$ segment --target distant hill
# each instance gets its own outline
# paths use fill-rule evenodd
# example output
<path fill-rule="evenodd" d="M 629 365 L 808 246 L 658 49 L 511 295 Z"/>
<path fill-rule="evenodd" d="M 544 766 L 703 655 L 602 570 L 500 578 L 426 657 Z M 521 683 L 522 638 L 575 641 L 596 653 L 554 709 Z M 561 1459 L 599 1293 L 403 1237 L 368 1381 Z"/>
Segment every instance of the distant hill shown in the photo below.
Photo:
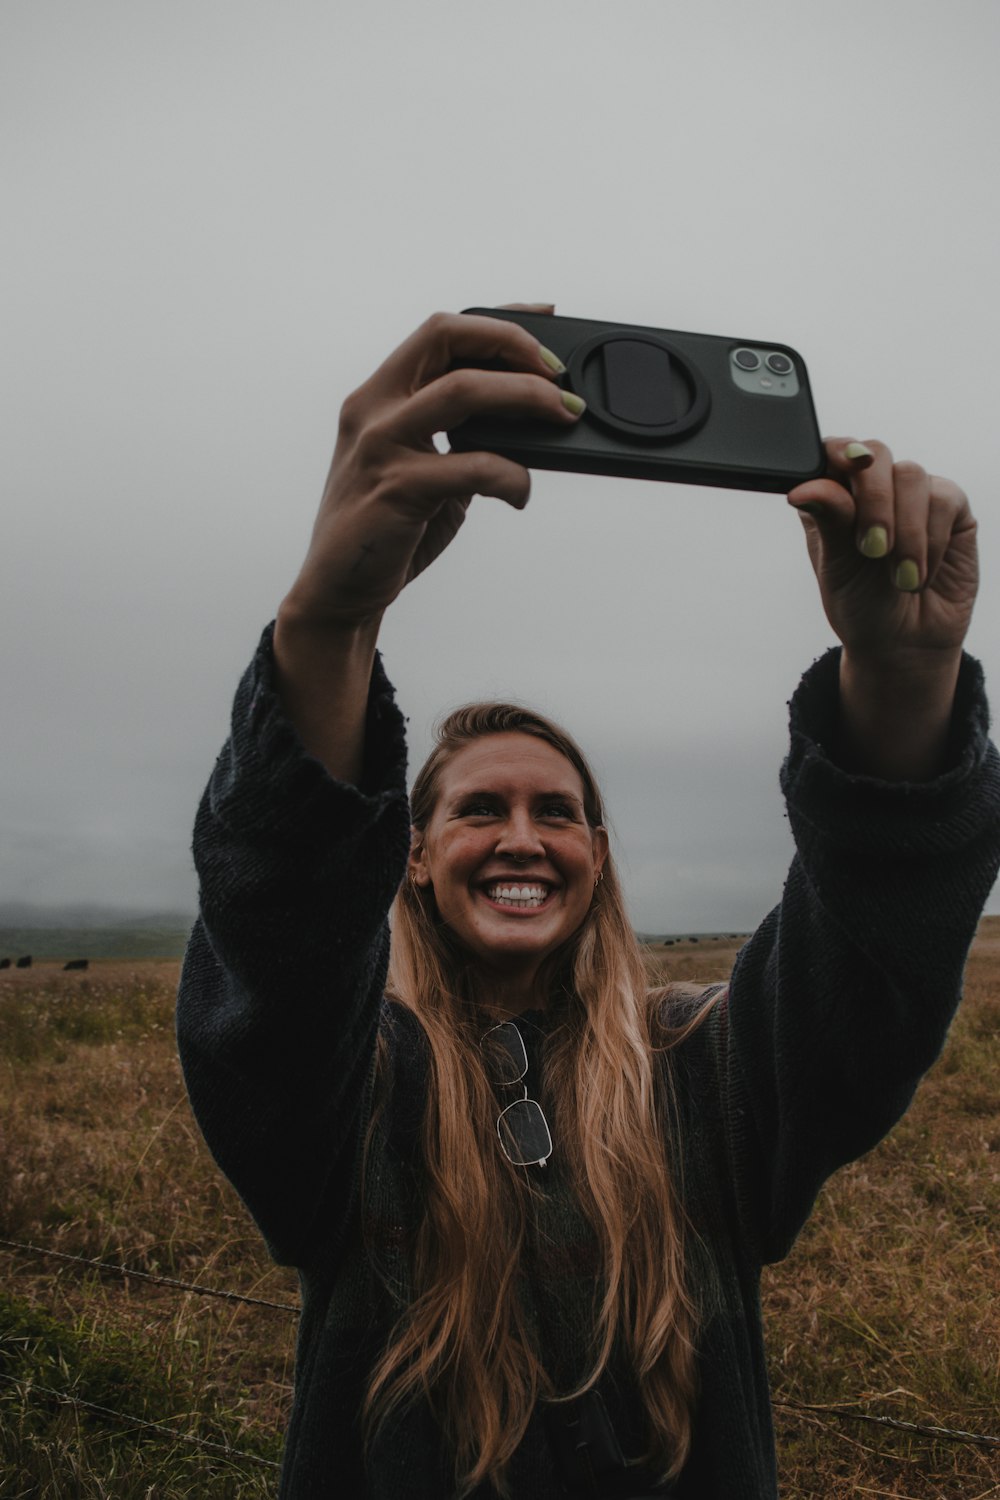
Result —
<path fill-rule="evenodd" d="M 111 928 L 160 927 L 173 928 L 192 924 L 194 911 L 143 909 L 108 904 L 76 902 L 51 905 L 0 899 L 0 929 L 17 928 Z"/>
<path fill-rule="evenodd" d="M 183 954 L 195 914 L 181 911 L 142 911 L 92 903 L 79 903 L 54 906 L 0 900 L 0 958 L 30 954 L 37 959 L 102 958 L 180 958 Z M 692 941 L 706 942 L 738 936 L 732 933 L 705 932 L 697 933 L 636 933 L 642 943 L 656 944 Z"/>
<path fill-rule="evenodd" d="M 16 958 L 27 953 L 37 959 L 102 958 L 172 958 L 182 956 L 194 917 L 192 913 L 145 911 L 82 903 L 53 907 L 21 902 L 0 902 L 0 957 Z"/>

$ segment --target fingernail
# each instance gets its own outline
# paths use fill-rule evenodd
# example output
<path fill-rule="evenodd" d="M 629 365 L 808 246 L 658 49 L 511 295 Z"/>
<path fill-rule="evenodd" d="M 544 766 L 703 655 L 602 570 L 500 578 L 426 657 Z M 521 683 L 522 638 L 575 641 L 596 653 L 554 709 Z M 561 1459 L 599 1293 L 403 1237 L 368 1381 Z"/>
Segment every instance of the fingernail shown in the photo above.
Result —
<path fill-rule="evenodd" d="M 822 515 L 822 507 L 817 504 L 808 503 L 797 506 L 797 510 L 812 517 L 817 518 Z"/>
<path fill-rule="evenodd" d="M 907 559 L 900 563 L 896 569 L 894 577 L 895 585 L 900 591 L 913 592 L 919 588 L 919 571 L 915 561 Z"/>
<path fill-rule="evenodd" d="M 539 345 L 539 349 L 540 355 L 544 363 L 556 374 L 561 374 L 565 372 L 566 367 L 556 354 L 544 346 Z"/>
<path fill-rule="evenodd" d="M 863 536 L 860 542 L 860 550 L 865 557 L 872 559 L 884 558 L 888 551 L 888 538 L 886 528 L 882 526 L 877 525 L 869 528 Z"/>
<path fill-rule="evenodd" d="M 873 460 L 875 455 L 872 450 L 865 445 L 859 442 L 851 442 L 845 446 L 843 451 L 846 458 L 852 461 L 864 458 Z"/>
<path fill-rule="evenodd" d="M 562 392 L 561 396 L 564 406 L 575 416 L 579 416 L 586 408 L 586 402 L 581 398 L 575 394 L 570 392 Z"/>

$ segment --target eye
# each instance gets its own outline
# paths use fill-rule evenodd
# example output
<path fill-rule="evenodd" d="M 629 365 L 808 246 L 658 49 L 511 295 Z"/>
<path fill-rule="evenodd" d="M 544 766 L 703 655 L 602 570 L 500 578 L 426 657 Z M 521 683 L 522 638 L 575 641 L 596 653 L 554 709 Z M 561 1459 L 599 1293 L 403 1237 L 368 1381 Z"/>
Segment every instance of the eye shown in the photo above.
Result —
<path fill-rule="evenodd" d="M 544 804 L 542 811 L 543 816 L 566 820 L 576 820 L 576 811 L 571 805 L 562 801 L 556 800 Z"/>
<path fill-rule="evenodd" d="M 467 817 L 486 817 L 496 815 L 496 804 L 486 797 L 475 797 L 462 804 L 459 810 L 460 816 Z"/>

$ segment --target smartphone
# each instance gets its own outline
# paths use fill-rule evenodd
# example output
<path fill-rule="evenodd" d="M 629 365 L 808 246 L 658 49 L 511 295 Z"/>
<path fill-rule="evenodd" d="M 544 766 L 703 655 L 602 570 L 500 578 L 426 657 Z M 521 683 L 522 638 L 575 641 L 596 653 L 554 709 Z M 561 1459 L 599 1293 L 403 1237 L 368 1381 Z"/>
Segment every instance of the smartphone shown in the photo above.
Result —
<path fill-rule="evenodd" d="M 567 368 L 557 383 L 587 401 L 587 409 L 573 428 L 562 428 L 543 421 L 496 417 L 470 419 L 446 434 L 453 451 L 489 450 L 528 467 L 780 493 L 827 470 L 805 363 L 796 349 L 769 339 L 727 337 L 486 307 L 471 307 L 462 312 L 517 322 L 556 354 Z M 477 368 L 509 369 L 501 360 Z"/>

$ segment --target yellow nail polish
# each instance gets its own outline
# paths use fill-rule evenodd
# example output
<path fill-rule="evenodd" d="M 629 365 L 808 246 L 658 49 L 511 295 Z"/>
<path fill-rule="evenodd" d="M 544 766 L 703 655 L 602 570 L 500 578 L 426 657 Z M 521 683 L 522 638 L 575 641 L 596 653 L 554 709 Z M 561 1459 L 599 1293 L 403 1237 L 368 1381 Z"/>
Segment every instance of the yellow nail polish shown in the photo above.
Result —
<path fill-rule="evenodd" d="M 865 557 L 872 559 L 884 558 L 888 551 L 888 538 L 886 528 L 877 525 L 869 528 L 863 536 L 860 543 L 860 550 Z"/>
<path fill-rule="evenodd" d="M 896 587 L 901 591 L 912 592 L 919 588 L 919 571 L 915 561 L 907 559 L 900 563 L 896 569 L 894 579 Z"/>
<path fill-rule="evenodd" d="M 865 445 L 859 442 L 851 442 L 845 446 L 844 455 L 848 460 L 854 460 L 865 457 L 870 458 L 875 458 L 872 450 Z"/>
<path fill-rule="evenodd" d="M 543 361 L 554 373 L 561 374 L 565 372 L 566 368 L 564 364 L 554 352 L 539 344 L 539 349 L 540 355 Z"/>
<path fill-rule="evenodd" d="M 579 416 L 586 408 L 586 403 L 583 399 L 571 392 L 562 392 L 562 400 L 565 407 L 575 416 Z"/>

